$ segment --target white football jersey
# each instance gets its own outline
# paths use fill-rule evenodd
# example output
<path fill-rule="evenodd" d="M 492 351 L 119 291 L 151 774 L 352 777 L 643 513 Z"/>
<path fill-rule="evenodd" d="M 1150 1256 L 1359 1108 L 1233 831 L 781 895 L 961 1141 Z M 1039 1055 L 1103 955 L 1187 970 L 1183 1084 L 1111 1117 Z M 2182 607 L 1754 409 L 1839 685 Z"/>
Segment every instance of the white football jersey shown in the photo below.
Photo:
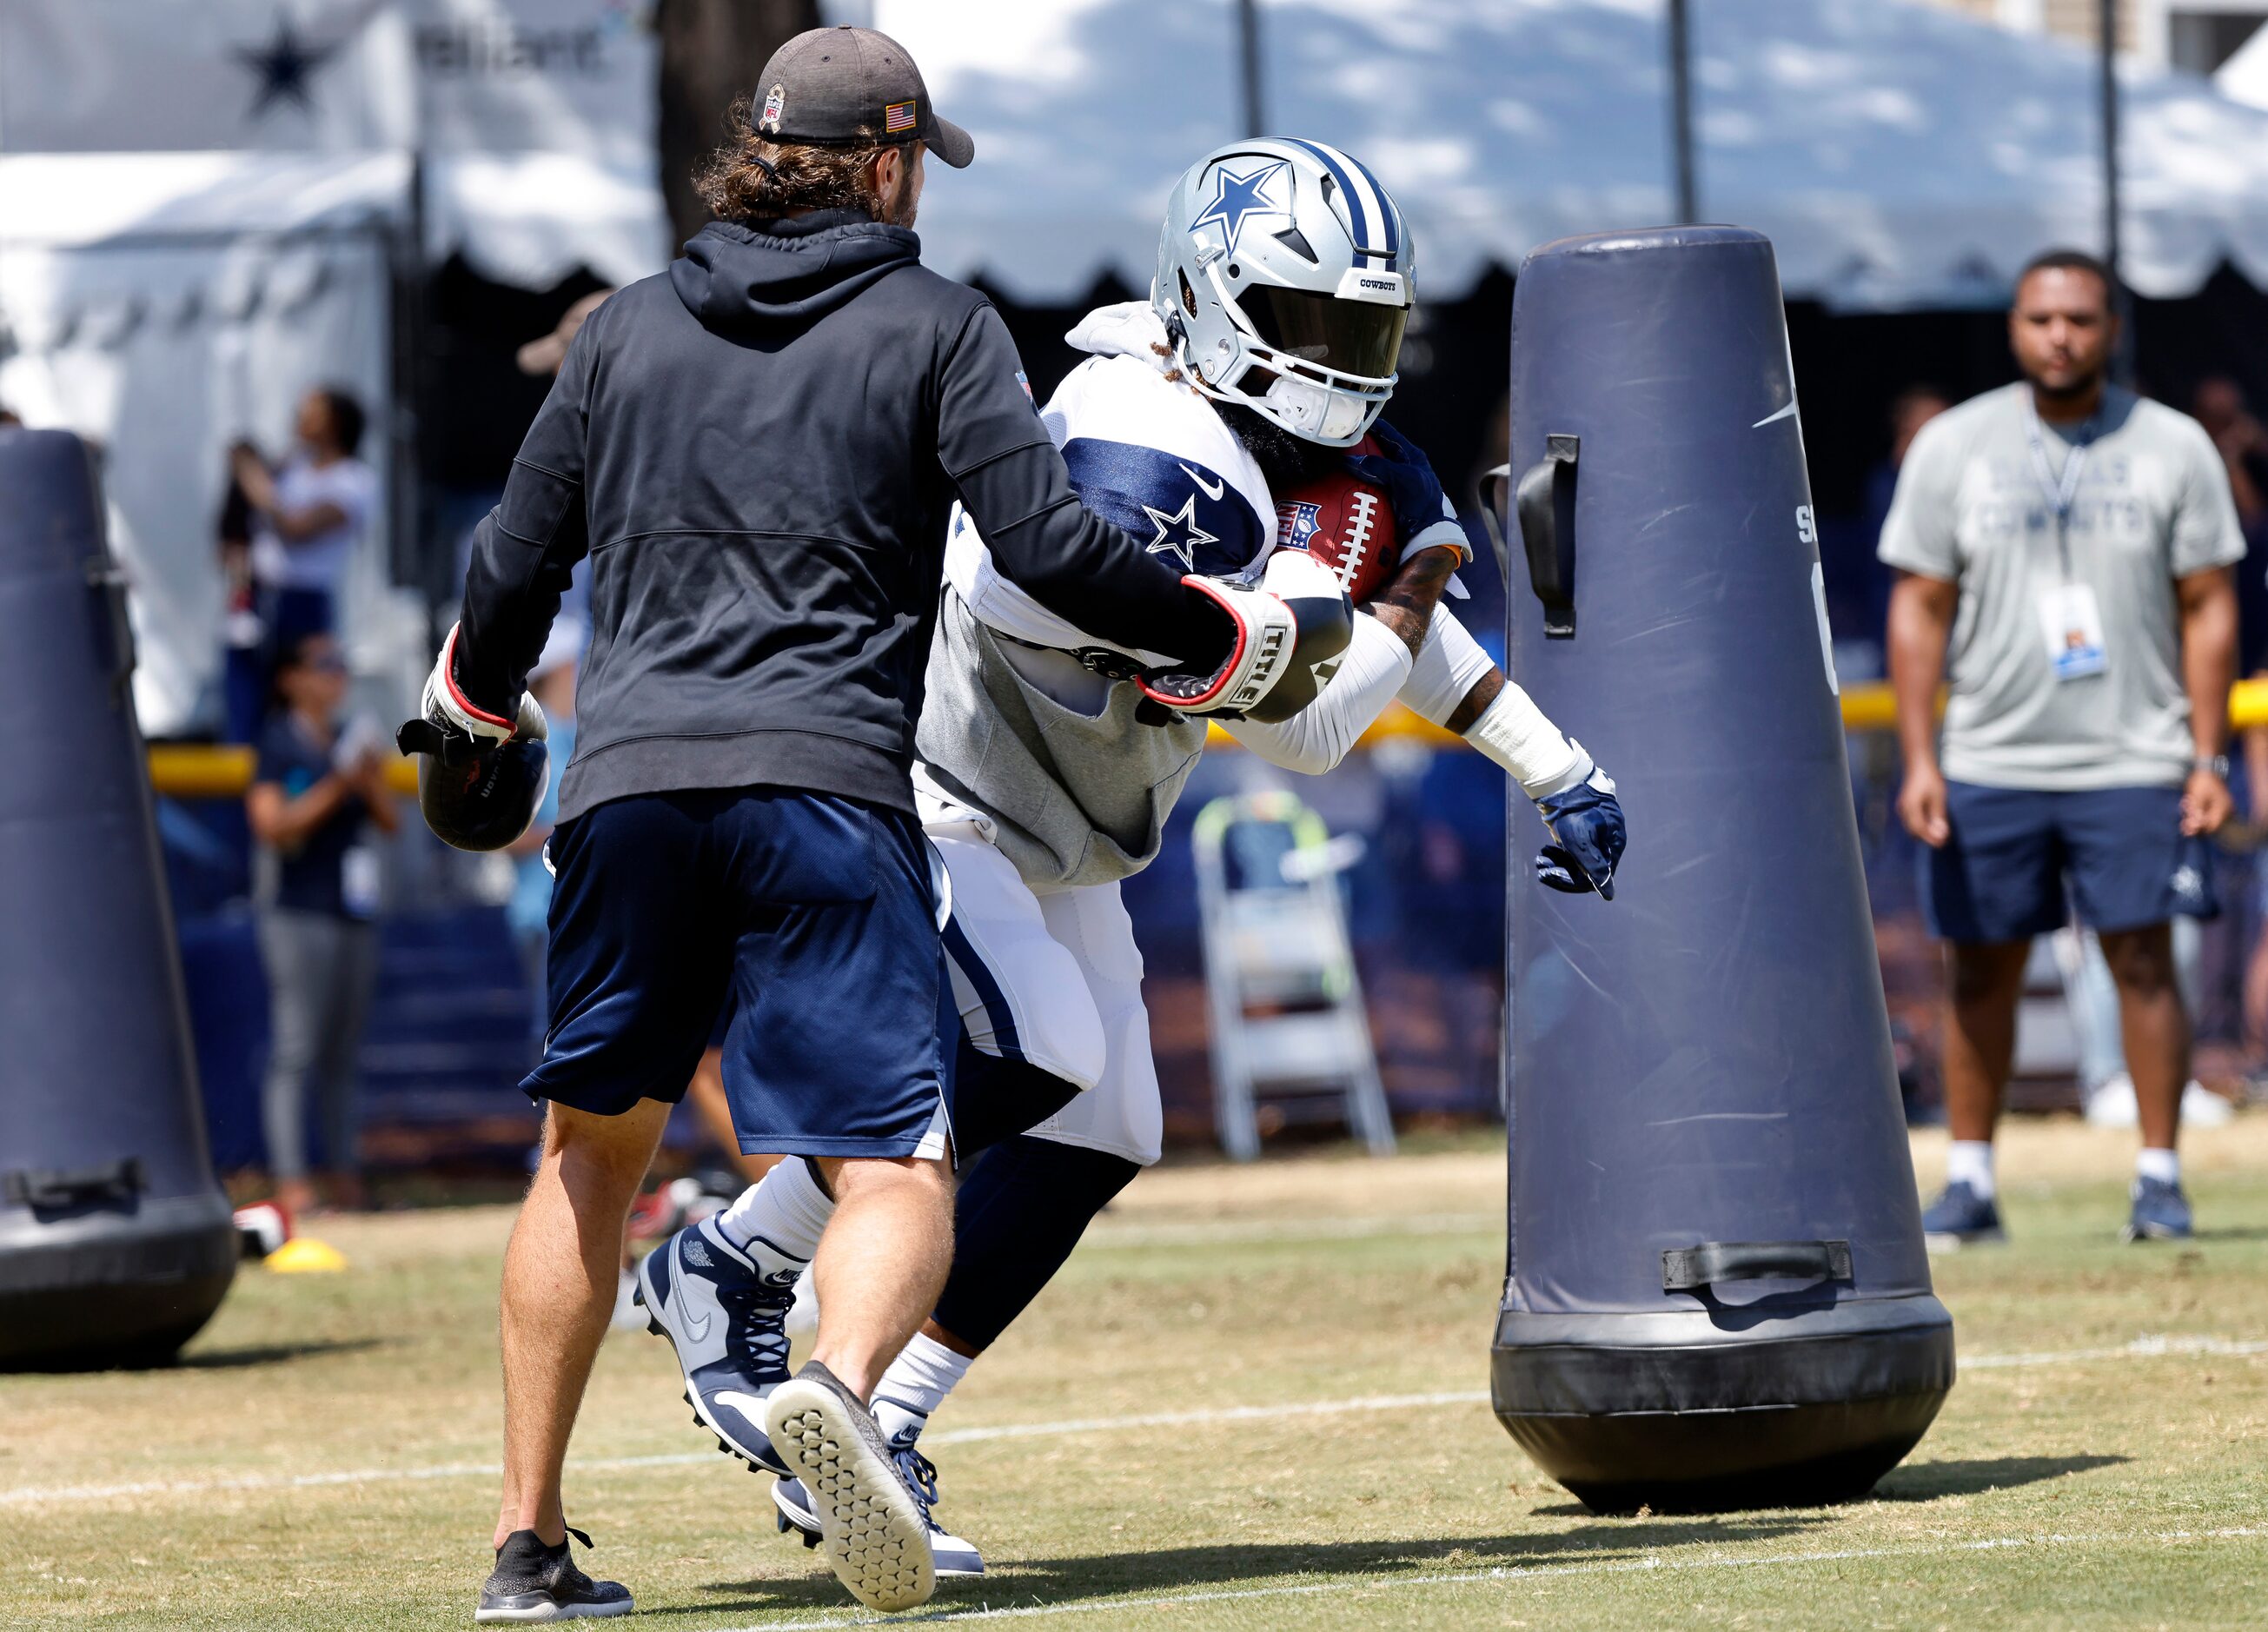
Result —
<path fill-rule="evenodd" d="M 1065 459 L 1072 485 L 1085 506 L 1132 533 L 1176 572 L 1248 580 L 1259 574 L 1274 542 L 1277 512 L 1258 466 L 1206 398 L 1163 373 L 1164 328 L 1145 303 L 1128 303 L 1094 312 L 1066 338 L 1091 356 L 1067 376 L 1042 411 L 1042 422 Z M 957 503 L 951 510 L 946 577 L 978 619 L 997 631 L 1035 644 L 1068 649 L 1101 646 L 1129 653 L 1152 665 L 1167 661 L 1166 656 L 1098 639 L 1046 608 L 998 573 L 979 531 Z"/>

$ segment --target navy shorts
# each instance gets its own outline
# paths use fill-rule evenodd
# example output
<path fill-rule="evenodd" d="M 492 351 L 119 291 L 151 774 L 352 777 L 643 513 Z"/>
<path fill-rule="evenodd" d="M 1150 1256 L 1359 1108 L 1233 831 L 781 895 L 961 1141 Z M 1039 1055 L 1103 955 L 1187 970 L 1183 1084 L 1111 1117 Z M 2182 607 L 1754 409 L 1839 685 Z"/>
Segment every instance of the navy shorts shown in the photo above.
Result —
<path fill-rule="evenodd" d="M 2066 923 L 2066 884 L 2080 922 L 2095 930 L 2117 931 L 2166 923 L 2176 914 L 2205 917 L 2213 908 L 2209 848 L 2180 834 L 2180 788 L 2136 787 L 2073 791 L 2010 790 L 1954 782 L 1947 784 L 1951 836 L 1943 849 L 1921 850 L 1922 900 L 1928 928 L 1940 938 L 1963 944 L 2012 942 L 2053 931 Z"/>
<path fill-rule="evenodd" d="M 913 1154 L 949 1099 L 958 1018 L 943 967 L 928 846 L 913 815 L 843 798 L 787 789 L 748 788 L 645 794 L 608 802 L 560 826 L 549 842 L 556 879 L 549 914 L 549 1022 L 542 1061 L 521 1085 L 532 1096 L 598 1114 L 622 1114 L 642 1099 L 679 1101 L 722 1010 L 730 1009 L 721 1071 L 742 1151 L 886 1158 Z"/>

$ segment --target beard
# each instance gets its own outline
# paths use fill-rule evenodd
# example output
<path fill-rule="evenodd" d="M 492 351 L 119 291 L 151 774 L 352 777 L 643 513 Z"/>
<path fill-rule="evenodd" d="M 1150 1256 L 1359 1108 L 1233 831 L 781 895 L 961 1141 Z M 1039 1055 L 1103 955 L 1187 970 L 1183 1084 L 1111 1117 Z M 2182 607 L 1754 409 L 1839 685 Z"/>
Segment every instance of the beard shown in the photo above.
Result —
<path fill-rule="evenodd" d="M 2107 379 L 2108 367 L 2106 363 L 2073 377 L 2063 384 L 2051 384 L 2035 374 L 2027 373 L 2028 381 L 2041 396 L 2051 401 L 2072 402 L 2082 401 L 2103 386 Z"/>
<path fill-rule="evenodd" d="M 1216 411 L 1257 464 L 1273 496 L 1292 493 L 1339 470 L 1351 449 L 1321 445 L 1296 436 L 1248 407 L 1235 403 L 1215 401 Z"/>

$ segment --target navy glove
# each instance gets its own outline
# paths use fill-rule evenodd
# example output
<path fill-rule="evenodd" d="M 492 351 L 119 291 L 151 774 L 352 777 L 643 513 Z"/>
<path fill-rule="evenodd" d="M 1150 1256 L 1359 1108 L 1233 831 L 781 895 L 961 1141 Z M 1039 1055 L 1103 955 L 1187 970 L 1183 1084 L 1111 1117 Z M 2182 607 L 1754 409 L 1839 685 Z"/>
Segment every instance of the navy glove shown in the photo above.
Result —
<path fill-rule="evenodd" d="M 1386 452 L 1381 454 L 1350 454 L 1345 460 L 1346 468 L 1360 479 L 1384 490 L 1394 511 L 1399 547 L 1405 557 L 1413 539 L 1452 516 L 1440 482 L 1425 454 L 1381 418 L 1373 426 L 1371 434 Z"/>
<path fill-rule="evenodd" d="M 1558 842 L 1546 846 L 1535 859 L 1538 881 L 1557 891 L 1580 894 L 1594 889 L 1605 901 L 1614 899 L 1613 873 L 1626 847 L 1626 827 L 1613 780 L 1594 764 L 1589 775 L 1575 786 L 1538 800 L 1539 810 Z"/>

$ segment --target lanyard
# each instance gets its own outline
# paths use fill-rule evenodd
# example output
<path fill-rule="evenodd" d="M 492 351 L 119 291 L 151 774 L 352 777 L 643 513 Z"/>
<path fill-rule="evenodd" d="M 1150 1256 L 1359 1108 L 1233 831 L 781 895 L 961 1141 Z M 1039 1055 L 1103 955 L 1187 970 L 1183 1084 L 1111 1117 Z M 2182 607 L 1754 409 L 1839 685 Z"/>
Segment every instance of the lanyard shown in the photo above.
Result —
<path fill-rule="evenodd" d="M 2082 423 L 2058 475 L 2051 469 L 2044 444 L 2044 436 L 2036 406 L 2028 390 L 2023 398 L 2026 434 L 2036 479 L 2055 515 L 2057 543 L 2063 580 L 2067 584 L 2073 579 L 2066 528 L 2089 452 L 2099 431 L 2100 408 Z"/>

